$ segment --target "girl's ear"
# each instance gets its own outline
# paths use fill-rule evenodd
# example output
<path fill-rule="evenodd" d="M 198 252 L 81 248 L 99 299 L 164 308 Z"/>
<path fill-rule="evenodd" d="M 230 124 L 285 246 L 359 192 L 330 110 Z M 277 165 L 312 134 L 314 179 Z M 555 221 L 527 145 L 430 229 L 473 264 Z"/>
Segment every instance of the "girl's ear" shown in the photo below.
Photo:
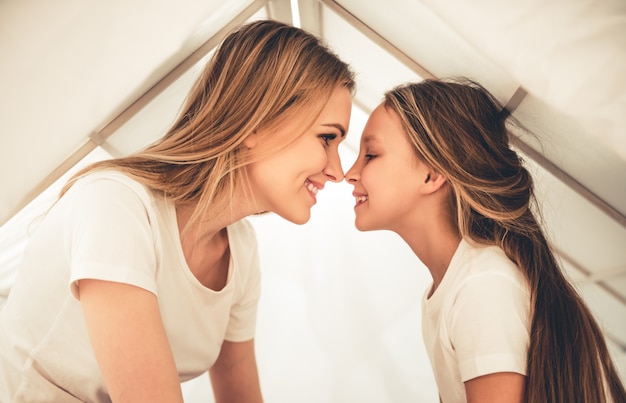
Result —
<path fill-rule="evenodd" d="M 421 186 L 423 194 L 427 194 L 434 193 L 440 189 L 448 180 L 440 173 L 431 168 L 429 168 L 425 174 L 424 180 Z"/>

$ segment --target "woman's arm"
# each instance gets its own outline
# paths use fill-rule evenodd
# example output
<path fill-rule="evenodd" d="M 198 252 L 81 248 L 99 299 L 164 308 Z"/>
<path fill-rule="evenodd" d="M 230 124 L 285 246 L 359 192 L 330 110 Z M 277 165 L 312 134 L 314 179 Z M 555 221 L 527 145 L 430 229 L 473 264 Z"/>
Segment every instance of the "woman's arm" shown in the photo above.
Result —
<path fill-rule="evenodd" d="M 243 342 L 234 342 L 224 341 L 219 356 L 217 360 L 209 372 L 215 397 L 217 403 L 259 403 L 263 401 L 261 393 L 254 348 L 254 340 L 250 340 Z"/>
<path fill-rule="evenodd" d="M 97 280 L 79 280 L 79 295 L 91 343 L 111 398 L 113 402 L 183 402 L 181 387 L 174 360 L 162 322 L 156 296 L 149 291 L 127 284 Z"/>
<path fill-rule="evenodd" d="M 465 382 L 466 397 L 468 403 L 476 402 L 487 403 L 493 402 L 504 403 L 521 403 L 523 396 L 526 377 L 518 373 L 508 372 L 501 372 L 478 377 Z"/>

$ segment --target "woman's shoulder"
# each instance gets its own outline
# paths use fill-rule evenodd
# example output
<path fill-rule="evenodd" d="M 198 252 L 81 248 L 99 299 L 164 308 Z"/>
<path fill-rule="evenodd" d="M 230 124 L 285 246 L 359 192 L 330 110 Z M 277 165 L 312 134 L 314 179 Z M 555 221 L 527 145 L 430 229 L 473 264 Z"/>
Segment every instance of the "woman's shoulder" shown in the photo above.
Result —
<path fill-rule="evenodd" d="M 81 188 L 88 187 L 107 187 L 111 190 L 116 189 L 123 191 L 123 189 L 128 189 L 137 192 L 147 192 L 147 188 L 137 180 L 125 173 L 117 170 L 109 169 L 107 170 L 99 170 L 88 173 L 77 179 L 70 189 L 70 190 L 75 187 Z"/>
<path fill-rule="evenodd" d="M 121 217 L 130 214 L 144 217 L 153 222 L 154 216 L 168 207 L 163 203 L 159 203 L 155 195 L 146 187 L 138 181 L 121 172 L 111 170 L 91 172 L 76 180 L 63 196 L 59 199 L 53 209 L 80 220 L 93 216 Z"/>
<path fill-rule="evenodd" d="M 64 197 L 72 198 L 76 200 L 84 200 L 98 204 L 105 203 L 109 200 L 123 200 L 131 202 L 133 199 L 143 204 L 152 204 L 151 201 L 154 197 L 147 187 L 132 177 L 120 171 L 112 170 L 103 170 L 91 172 L 78 179 L 69 189 Z"/>

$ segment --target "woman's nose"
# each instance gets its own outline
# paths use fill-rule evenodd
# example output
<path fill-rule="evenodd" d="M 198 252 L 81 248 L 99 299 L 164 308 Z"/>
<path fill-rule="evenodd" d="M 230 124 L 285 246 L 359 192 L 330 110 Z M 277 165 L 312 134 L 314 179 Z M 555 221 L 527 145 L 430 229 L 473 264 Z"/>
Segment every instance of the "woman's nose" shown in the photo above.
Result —
<path fill-rule="evenodd" d="M 340 160 L 338 152 L 329 157 L 328 163 L 326 167 L 323 172 L 329 179 L 330 181 L 335 182 L 339 182 L 344 179 L 344 175 Z"/>

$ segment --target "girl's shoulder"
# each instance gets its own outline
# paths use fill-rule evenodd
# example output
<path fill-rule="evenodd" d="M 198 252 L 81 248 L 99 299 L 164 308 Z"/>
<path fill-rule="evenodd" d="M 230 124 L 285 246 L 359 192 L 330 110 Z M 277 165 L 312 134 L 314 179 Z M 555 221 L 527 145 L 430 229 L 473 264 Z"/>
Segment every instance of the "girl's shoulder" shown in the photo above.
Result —
<path fill-rule="evenodd" d="M 490 272 L 503 272 L 518 273 L 520 271 L 516 263 L 511 260 L 506 254 L 503 249 L 496 245 L 482 245 L 469 241 L 465 241 L 467 246 L 462 260 L 460 264 L 466 267 L 470 274 L 474 274 Z"/>
<path fill-rule="evenodd" d="M 523 273 L 516 263 L 511 260 L 506 254 L 503 249 L 495 245 L 480 245 L 470 242 L 466 242 L 465 250 L 462 257 L 458 262 L 457 274 L 457 291 L 462 288 L 470 287 L 489 288 L 488 285 L 501 287 L 506 285 L 512 287 L 521 289 L 524 293 L 528 293 L 528 283 Z"/>

